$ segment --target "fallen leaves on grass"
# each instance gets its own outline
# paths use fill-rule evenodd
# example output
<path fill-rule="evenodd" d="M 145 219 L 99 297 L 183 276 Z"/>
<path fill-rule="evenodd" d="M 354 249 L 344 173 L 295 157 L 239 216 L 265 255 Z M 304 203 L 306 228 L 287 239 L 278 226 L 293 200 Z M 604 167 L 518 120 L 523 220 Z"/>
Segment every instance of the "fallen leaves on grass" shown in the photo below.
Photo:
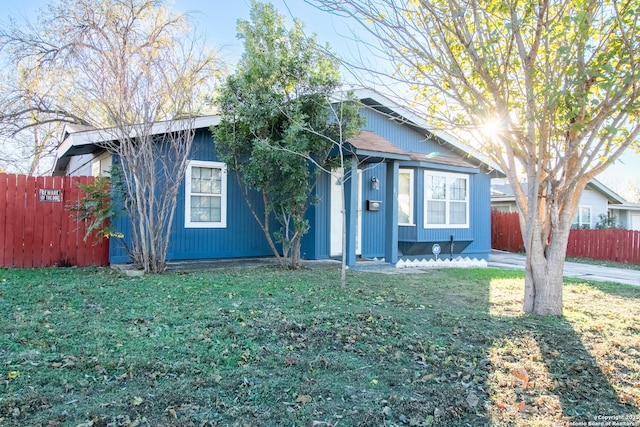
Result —
<path fill-rule="evenodd" d="M 284 273 L 277 270 L 252 270 L 247 273 L 203 273 L 162 277 L 167 286 L 150 282 L 160 279 L 146 278 L 136 283 L 111 281 L 112 276 L 95 274 L 105 287 L 86 286 L 87 273 L 79 274 L 73 285 L 25 285 L 24 299 L 14 295 L 9 311 L 21 306 L 21 322 L 4 322 L 2 332 L 10 346 L 0 345 L 0 381 L 12 400 L 0 399 L 0 426 L 46 425 L 51 414 L 70 413 L 54 421 L 69 426 L 92 419 L 95 426 L 198 425 L 355 425 L 512 425 L 516 427 L 549 425 L 567 414 L 632 413 L 640 402 L 638 322 L 637 293 L 613 289 L 592 298 L 593 287 L 584 287 L 585 302 L 578 306 L 567 302 L 568 317 L 551 321 L 520 315 L 522 279 L 496 282 L 493 273 L 478 271 L 466 278 L 467 272 L 403 275 L 397 286 L 384 275 L 355 272 L 349 278 L 355 284 L 343 293 L 325 273 L 311 270 Z M 29 316 L 57 327 L 54 335 L 41 324 L 33 332 Z M 33 294 L 53 295 L 31 305 Z M 10 381 L 8 371 L 19 371 L 19 380 Z M 169 311 L 165 305 L 167 291 L 172 293 Z M 625 316 L 606 314 L 615 307 Z M 100 319 L 95 318 L 96 307 L 102 307 Z M 496 302 L 494 295 L 505 295 Z M 40 352 L 28 357 L 27 351 Z"/>
<path fill-rule="evenodd" d="M 427 382 L 437 377 L 436 376 L 436 375 L 432 373 L 423 376 L 419 379 L 416 381 L 423 382 Z"/>
<path fill-rule="evenodd" d="M 529 376 L 525 368 L 521 367 L 515 367 L 512 371 L 512 375 L 518 379 L 522 381 L 522 388 L 523 390 L 527 390 L 529 382 Z"/>
<path fill-rule="evenodd" d="M 621 403 L 631 405 L 635 405 L 636 401 L 636 399 L 632 396 L 629 394 L 623 393 L 620 397 L 620 399 Z"/>
<path fill-rule="evenodd" d="M 296 403 L 304 404 L 308 403 L 312 401 L 312 397 L 309 395 L 299 395 L 296 399 Z"/>
<path fill-rule="evenodd" d="M 480 400 L 477 395 L 473 392 L 472 392 L 468 394 L 466 398 L 466 401 L 469 406 L 469 407 L 473 408 L 477 407 Z"/>

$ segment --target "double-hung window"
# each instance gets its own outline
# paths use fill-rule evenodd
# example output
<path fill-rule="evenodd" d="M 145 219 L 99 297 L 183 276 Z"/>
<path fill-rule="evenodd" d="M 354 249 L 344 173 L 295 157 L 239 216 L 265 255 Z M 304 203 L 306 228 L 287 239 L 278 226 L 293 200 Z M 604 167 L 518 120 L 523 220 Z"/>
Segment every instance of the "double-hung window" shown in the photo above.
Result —
<path fill-rule="evenodd" d="M 587 229 L 591 228 L 591 206 L 579 206 L 574 216 L 572 224 L 572 228 L 580 228 Z"/>
<path fill-rule="evenodd" d="M 414 208 L 414 173 L 413 169 L 399 169 L 398 192 L 398 225 L 409 226 L 414 225 L 414 218 L 413 214 Z"/>
<path fill-rule="evenodd" d="M 227 188 L 226 179 L 227 173 L 225 163 L 192 160 L 189 164 L 186 172 L 185 185 L 185 228 L 226 228 L 226 210 Z"/>
<path fill-rule="evenodd" d="M 469 180 L 468 175 L 441 172 L 425 171 L 424 176 L 425 195 L 424 220 L 424 228 L 469 228 Z"/>

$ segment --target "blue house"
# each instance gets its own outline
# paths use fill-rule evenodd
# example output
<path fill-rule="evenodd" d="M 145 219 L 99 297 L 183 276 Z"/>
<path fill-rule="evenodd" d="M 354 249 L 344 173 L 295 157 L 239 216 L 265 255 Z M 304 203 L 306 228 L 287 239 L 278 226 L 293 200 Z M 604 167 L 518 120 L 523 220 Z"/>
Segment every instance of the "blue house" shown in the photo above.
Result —
<path fill-rule="evenodd" d="M 490 251 L 490 179 L 498 175 L 476 152 L 452 137 L 425 127 L 418 115 L 372 90 L 361 90 L 356 93 L 363 105 L 361 113 L 367 120 L 362 133 L 350 140 L 344 150 L 350 160 L 348 169 L 322 174 L 314 190 L 315 204 L 307 211 L 310 228 L 302 243 L 302 258 L 314 260 L 336 257 L 342 254 L 342 183 L 344 183 L 344 203 L 346 214 L 346 256 L 348 265 L 353 266 L 361 259 L 376 259 L 395 264 L 400 260 L 466 257 L 486 260 Z M 260 228 L 247 207 L 236 178 L 218 158 L 209 127 L 219 123 L 218 116 L 198 117 L 190 163 L 181 189 L 170 239 L 168 260 L 188 260 L 270 256 L 271 252 Z M 97 175 L 109 169 L 113 160 L 101 147 L 104 137 L 100 130 L 69 130 L 59 149 L 55 175 Z M 122 245 L 113 242 L 110 249 L 110 261 L 115 264 L 130 261 Z M 129 225 L 126 218 L 119 218 L 114 224 L 126 237 Z M 255 193 L 253 203 L 260 207 L 261 199 Z M 163 126 L 159 125 L 156 132 L 163 132 Z"/>

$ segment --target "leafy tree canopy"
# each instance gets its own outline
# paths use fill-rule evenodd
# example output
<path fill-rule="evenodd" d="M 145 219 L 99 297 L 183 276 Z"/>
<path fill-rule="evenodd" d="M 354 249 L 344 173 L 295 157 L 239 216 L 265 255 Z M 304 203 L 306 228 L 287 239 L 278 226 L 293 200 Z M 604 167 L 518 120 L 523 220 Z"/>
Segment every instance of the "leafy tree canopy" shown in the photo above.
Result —
<path fill-rule="evenodd" d="M 379 40 L 381 48 L 396 65 L 395 78 L 410 85 L 433 125 L 467 131 L 478 136 L 486 152 L 507 175 L 515 191 L 528 258 L 524 311 L 560 315 L 562 311 L 562 274 L 569 229 L 582 192 L 588 182 L 612 163 L 634 142 L 640 131 L 640 66 L 640 5 L 637 0 L 622 2 L 611 0 L 470 1 L 466 0 L 307 0 L 326 10 L 355 18 L 364 29 Z M 520 185 L 520 170 L 525 172 L 528 187 Z"/>
<path fill-rule="evenodd" d="M 340 86 L 337 62 L 319 43 L 314 36 L 306 36 L 302 22 L 295 20 L 291 29 L 286 28 L 283 16 L 278 13 L 273 6 L 252 2 L 250 21 L 240 20 L 238 26 L 239 37 L 244 41 L 245 51 L 234 74 L 228 78 L 218 99 L 222 120 L 215 132 L 216 148 L 220 156 L 248 187 L 263 192 L 266 212 L 260 221 L 269 240 L 268 215 L 273 212 L 281 227 L 278 234 L 286 255 L 291 250 L 291 267 L 297 267 L 301 237 L 307 232 L 308 226 L 304 216 L 309 204 L 315 180 L 321 170 L 330 168 L 332 147 L 359 132 L 361 121 L 356 103 L 352 101 L 337 115 L 331 115 L 331 96 Z M 309 159 L 318 167 L 310 167 Z"/>

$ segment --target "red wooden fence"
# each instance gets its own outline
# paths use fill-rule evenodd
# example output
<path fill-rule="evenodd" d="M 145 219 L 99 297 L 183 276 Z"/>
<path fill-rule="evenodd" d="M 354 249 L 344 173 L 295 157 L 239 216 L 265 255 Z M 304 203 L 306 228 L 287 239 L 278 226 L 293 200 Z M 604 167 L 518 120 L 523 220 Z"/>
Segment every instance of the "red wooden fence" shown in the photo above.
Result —
<path fill-rule="evenodd" d="M 616 229 L 575 229 L 570 231 L 567 252 L 567 257 L 585 258 L 635 264 L 640 264 L 640 231 Z M 496 211 L 492 211 L 491 229 L 492 233 L 492 248 L 514 252 L 520 252 L 524 250 L 523 240 L 520 231 L 517 213 L 507 213 Z"/>
<path fill-rule="evenodd" d="M 570 231 L 567 252 L 567 256 L 582 258 L 589 258 L 599 260 L 605 260 L 624 263 L 640 264 L 640 231 L 616 229 L 596 229 L 594 230 L 584 229 Z"/>
<path fill-rule="evenodd" d="M 85 242 L 85 225 L 75 220 L 67 207 L 76 203 L 85 194 L 76 186 L 78 182 L 85 184 L 93 182 L 94 177 L 33 177 L 21 175 L 0 174 L 0 267 L 13 267 L 22 268 L 56 266 L 73 266 L 108 265 L 109 240 L 91 235 Z"/>
<path fill-rule="evenodd" d="M 492 248 L 512 252 L 524 252 L 524 247 L 523 240 L 520 229 L 518 214 L 511 212 L 503 212 L 492 210 L 491 219 L 491 236 Z"/>

